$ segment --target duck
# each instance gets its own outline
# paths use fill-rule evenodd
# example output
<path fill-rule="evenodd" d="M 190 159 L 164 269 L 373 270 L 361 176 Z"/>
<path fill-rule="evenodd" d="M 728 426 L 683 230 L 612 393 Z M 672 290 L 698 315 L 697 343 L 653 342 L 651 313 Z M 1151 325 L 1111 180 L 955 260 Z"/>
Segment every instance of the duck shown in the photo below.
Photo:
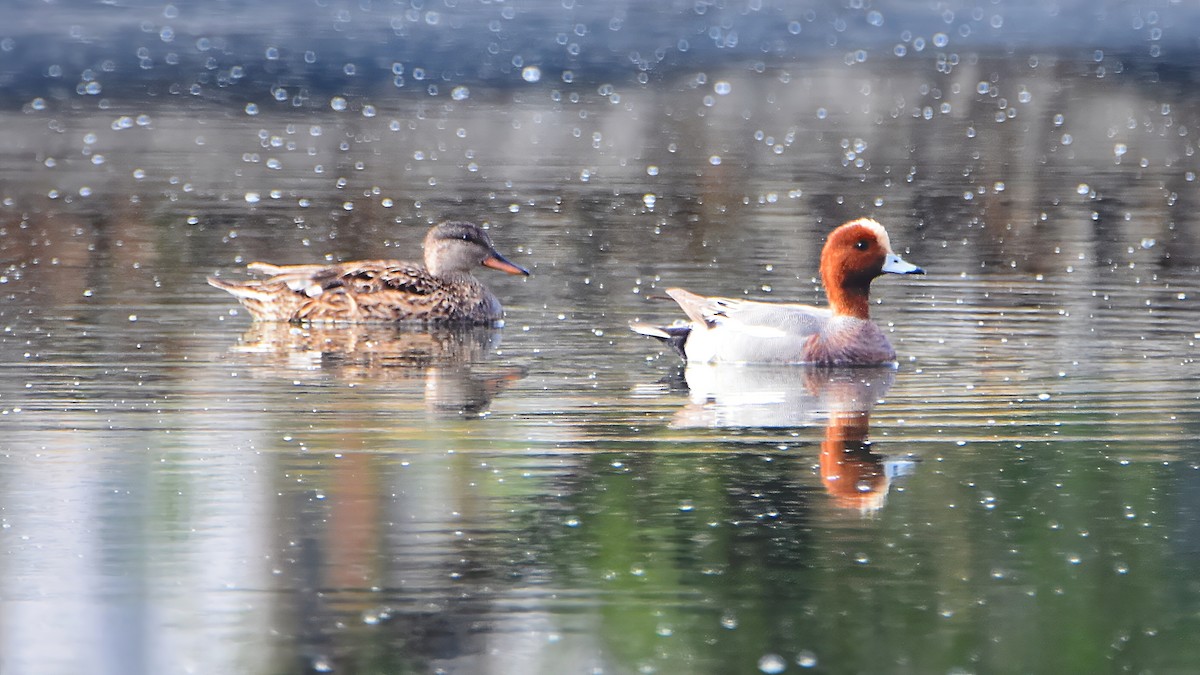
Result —
<path fill-rule="evenodd" d="M 486 231 L 474 222 L 446 221 L 431 227 L 423 241 L 424 264 L 397 260 L 367 260 L 328 264 L 275 265 L 263 262 L 251 262 L 246 269 L 266 278 L 235 282 L 209 276 L 208 284 L 233 294 L 257 321 L 270 321 L 328 323 L 413 322 L 428 324 L 495 325 L 503 318 L 503 309 L 497 297 L 471 274 L 479 265 L 514 275 L 529 276 L 529 271 L 505 258 L 497 251 Z"/>
<path fill-rule="evenodd" d="M 637 321 L 629 324 L 634 332 L 667 342 L 687 363 L 743 363 L 810 364 L 833 366 L 896 366 L 896 353 L 883 331 L 869 318 L 869 290 L 872 280 L 886 273 L 903 275 L 924 274 L 924 269 L 907 262 L 894 252 L 886 229 L 874 219 L 860 218 L 840 225 L 829 234 L 821 253 L 820 274 L 828 299 L 828 307 L 703 296 L 677 287 L 665 290 L 686 314 L 689 320 L 662 327 Z"/>

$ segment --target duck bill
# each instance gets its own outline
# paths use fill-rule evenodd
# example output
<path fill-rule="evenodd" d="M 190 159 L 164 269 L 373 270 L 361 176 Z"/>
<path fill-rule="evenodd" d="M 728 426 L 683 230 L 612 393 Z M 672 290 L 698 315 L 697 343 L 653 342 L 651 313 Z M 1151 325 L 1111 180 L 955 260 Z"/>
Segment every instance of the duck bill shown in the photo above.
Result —
<path fill-rule="evenodd" d="M 524 268 L 517 265 L 508 260 L 498 253 L 493 252 L 481 262 L 483 266 L 498 270 L 510 274 L 528 276 L 530 272 Z"/>
<path fill-rule="evenodd" d="M 925 274 L 925 271 L 920 267 L 907 262 L 894 253 L 889 253 L 886 258 L 881 272 L 896 274 Z"/>

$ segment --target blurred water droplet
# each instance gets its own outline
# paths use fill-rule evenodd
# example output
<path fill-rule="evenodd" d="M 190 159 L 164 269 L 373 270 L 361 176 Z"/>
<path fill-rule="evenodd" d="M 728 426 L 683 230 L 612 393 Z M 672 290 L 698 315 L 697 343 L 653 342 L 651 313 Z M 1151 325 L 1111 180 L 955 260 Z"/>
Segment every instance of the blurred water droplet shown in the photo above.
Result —
<path fill-rule="evenodd" d="M 786 662 L 780 655 L 771 653 L 763 655 L 758 662 L 758 668 L 761 672 L 772 675 L 784 672 L 787 666 Z"/>
<path fill-rule="evenodd" d="M 541 78 L 541 71 L 539 67 L 535 66 L 527 66 L 522 69 L 522 79 L 527 82 L 533 83 L 538 82 Z"/>
<path fill-rule="evenodd" d="M 802 650 L 797 654 L 796 661 L 797 665 L 803 668 L 813 668 L 818 664 L 818 660 L 814 652 L 807 650 Z"/>

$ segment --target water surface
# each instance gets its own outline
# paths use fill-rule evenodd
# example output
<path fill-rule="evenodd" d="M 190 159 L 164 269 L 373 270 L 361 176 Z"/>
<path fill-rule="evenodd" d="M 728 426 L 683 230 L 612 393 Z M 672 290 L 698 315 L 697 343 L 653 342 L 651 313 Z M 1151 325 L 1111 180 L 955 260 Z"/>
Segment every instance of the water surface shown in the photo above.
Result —
<path fill-rule="evenodd" d="M 838 60 L 762 70 L 742 65 L 611 90 L 542 86 L 452 98 L 409 95 L 322 111 L 114 100 L 107 109 L 52 105 L 5 112 L 0 135 L 0 420 L 0 670 L 7 672 L 784 672 L 1181 672 L 1191 668 L 1200 575 L 1197 237 L 1194 87 L 1138 63 L 977 56 L 946 72 L 936 59 L 848 66 Z M 930 274 L 877 281 L 872 311 L 901 354 L 896 371 L 690 367 L 626 328 L 629 320 L 681 317 L 662 288 L 821 304 L 816 262 L 826 232 L 860 215 L 884 221 L 899 252 Z M 509 310 L 503 328 L 458 331 L 257 326 L 206 275 L 239 276 L 245 263 L 416 256 L 423 231 L 443 217 L 485 219 L 500 250 L 534 273 L 527 281 L 482 272 Z"/>

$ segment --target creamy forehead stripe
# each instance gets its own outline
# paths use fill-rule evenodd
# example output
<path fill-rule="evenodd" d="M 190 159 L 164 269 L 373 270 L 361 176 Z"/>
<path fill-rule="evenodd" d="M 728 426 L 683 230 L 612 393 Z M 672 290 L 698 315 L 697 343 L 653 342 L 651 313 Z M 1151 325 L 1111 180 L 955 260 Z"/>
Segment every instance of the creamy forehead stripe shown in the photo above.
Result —
<path fill-rule="evenodd" d="M 876 221 L 869 219 L 862 219 L 857 222 L 863 226 L 871 230 L 875 235 L 877 239 L 887 252 L 892 253 L 893 250 L 890 244 L 890 239 L 888 234 L 882 225 Z"/>

